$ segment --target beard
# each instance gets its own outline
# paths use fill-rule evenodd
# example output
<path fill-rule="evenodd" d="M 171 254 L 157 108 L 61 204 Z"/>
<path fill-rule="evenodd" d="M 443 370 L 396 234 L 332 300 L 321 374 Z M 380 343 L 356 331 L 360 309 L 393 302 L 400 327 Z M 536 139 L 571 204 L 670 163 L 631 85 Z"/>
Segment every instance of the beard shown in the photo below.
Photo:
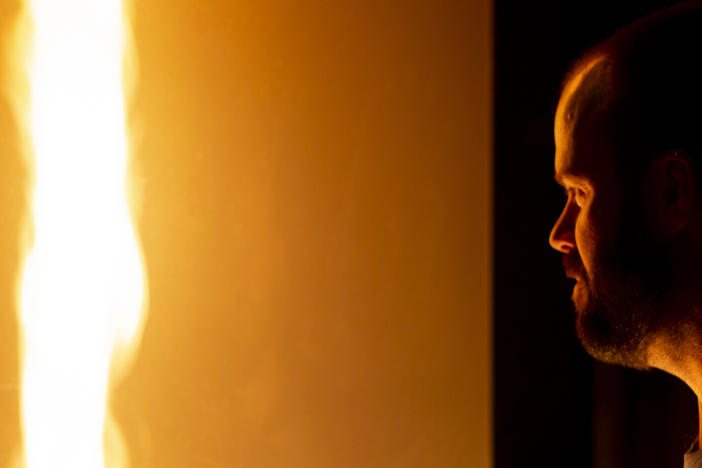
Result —
<path fill-rule="evenodd" d="M 593 261 L 593 271 L 588 275 L 576 250 L 571 251 L 563 259 L 564 266 L 569 275 L 579 278 L 573 296 L 577 314 L 576 328 L 579 339 L 589 354 L 602 361 L 641 369 L 647 368 L 647 352 L 652 339 L 663 331 L 672 327 L 679 318 L 667 312 L 671 288 L 670 266 L 663 247 L 656 244 L 649 233 L 637 200 L 632 200 L 624 207 L 616 240 L 612 249 L 606 252 L 596 252 Z"/>

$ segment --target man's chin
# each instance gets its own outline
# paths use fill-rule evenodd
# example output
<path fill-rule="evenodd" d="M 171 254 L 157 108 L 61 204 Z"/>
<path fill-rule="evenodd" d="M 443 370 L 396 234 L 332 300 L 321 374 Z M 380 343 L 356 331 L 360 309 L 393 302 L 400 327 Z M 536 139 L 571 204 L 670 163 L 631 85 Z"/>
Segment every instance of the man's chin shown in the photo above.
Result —
<path fill-rule="evenodd" d="M 594 358 L 606 363 L 641 369 L 647 369 L 646 354 L 641 334 L 637 333 L 634 328 L 626 330 L 616 329 L 611 322 L 606 310 L 596 306 L 589 294 L 578 293 L 574 292 L 574 302 L 577 314 L 576 321 L 576 329 L 579 340 L 588 353 Z"/>

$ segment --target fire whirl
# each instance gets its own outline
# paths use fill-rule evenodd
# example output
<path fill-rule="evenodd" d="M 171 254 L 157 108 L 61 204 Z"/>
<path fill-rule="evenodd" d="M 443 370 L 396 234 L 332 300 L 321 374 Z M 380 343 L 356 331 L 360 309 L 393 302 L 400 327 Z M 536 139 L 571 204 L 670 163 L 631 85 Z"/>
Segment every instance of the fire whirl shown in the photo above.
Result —
<path fill-rule="evenodd" d="M 33 244 L 23 269 L 20 300 L 23 353 L 21 410 L 23 419 L 24 447 L 23 465 L 27 468 L 112 468 L 123 464 L 110 433 L 108 394 L 110 379 L 134 350 L 143 324 L 142 309 L 145 288 L 141 257 L 127 201 L 127 137 L 124 100 L 123 71 L 126 29 L 120 0 L 27 0 L 33 38 L 28 58 L 29 104 L 27 122 L 33 154 L 34 188 L 32 202 Z"/>

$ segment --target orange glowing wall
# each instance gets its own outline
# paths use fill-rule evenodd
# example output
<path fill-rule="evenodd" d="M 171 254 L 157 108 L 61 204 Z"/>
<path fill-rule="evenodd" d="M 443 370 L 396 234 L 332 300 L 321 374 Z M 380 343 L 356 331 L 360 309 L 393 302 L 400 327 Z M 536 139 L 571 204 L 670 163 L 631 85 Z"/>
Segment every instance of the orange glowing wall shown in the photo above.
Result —
<path fill-rule="evenodd" d="M 491 99 L 491 5 L 490 1 L 388 2 L 155 0 L 134 3 L 133 16 L 140 80 L 130 114 L 136 173 L 134 180 L 143 200 L 139 227 L 148 269 L 150 300 L 148 321 L 133 372 L 117 388 L 113 406 L 125 433 L 133 467 L 491 467 Z M 16 321 L 14 304 L 20 221 L 25 205 L 24 171 L 7 98 L 0 112 L 2 169 L 0 173 L 0 324 L 0 463 L 4 467 L 18 441 Z M 0 2 L 0 27 L 8 29 L 17 3 Z"/>

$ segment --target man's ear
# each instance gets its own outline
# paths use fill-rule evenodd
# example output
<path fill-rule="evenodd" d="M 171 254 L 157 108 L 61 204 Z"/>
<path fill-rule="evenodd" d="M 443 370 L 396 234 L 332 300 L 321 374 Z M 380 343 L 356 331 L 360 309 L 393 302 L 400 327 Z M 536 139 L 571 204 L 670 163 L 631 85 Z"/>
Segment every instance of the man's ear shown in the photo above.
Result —
<path fill-rule="evenodd" d="M 695 180 L 692 162 L 689 156 L 681 151 L 670 151 L 650 164 L 644 179 L 643 194 L 647 213 L 647 217 L 654 231 L 663 236 L 667 236 L 678 232 L 687 226 L 693 216 L 695 193 Z"/>

